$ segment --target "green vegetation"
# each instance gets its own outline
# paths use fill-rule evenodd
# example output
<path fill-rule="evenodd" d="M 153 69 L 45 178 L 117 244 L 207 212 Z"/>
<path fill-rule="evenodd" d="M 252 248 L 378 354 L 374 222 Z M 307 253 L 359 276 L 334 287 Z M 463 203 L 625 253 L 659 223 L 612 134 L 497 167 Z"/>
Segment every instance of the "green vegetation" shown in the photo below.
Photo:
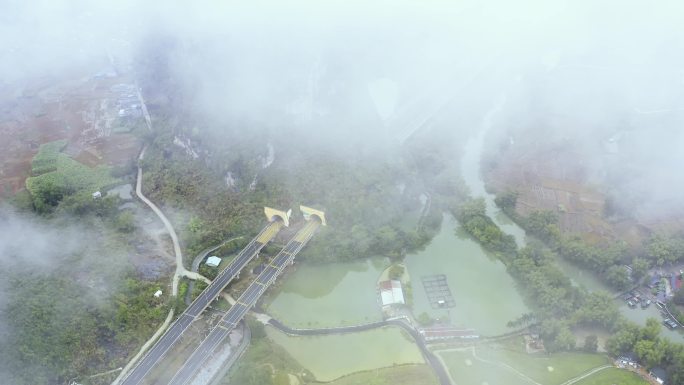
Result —
<path fill-rule="evenodd" d="M 613 368 L 607 368 L 586 378 L 575 383 L 575 385 L 608 385 L 612 384 L 627 385 L 648 385 L 649 383 L 638 375 L 632 372 L 623 369 Z"/>
<path fill-rule="evenodd" d="M 262 385 L 279 385 L 282 383 L 283 375 L 292 374 L 297 375 L 307 373 L 303 378 L 313 378 L 312 374 L 305 371 L 283 348 L 276 344 L 270 342 L 266 335 L 263 325 L 251 318 L 247 318 L 247 322 L 252 332 L 252 337 L 251 342 L 244 355 L 231 369 L 228 375 L 222 379 L 221 384 Z"/>
<path fill-rule="evenodd" d="M 120 180 L 111 176 L 109 168 L 104 166 L 91 168 L 82 164 L 61 152 L 65 145 L 65 140 L 43 144 L 32 162 L 33 176 L 26 179 L 26 189 L 30 192 L 35 210 L 40 213 L 51 212 L 66 196 L 78 193 L 83 193 L 92 199 L 91 193 L 115 184 Z"/>
<path fill-rule="evenodd" d="M 403 275 L 405 270 L 403 266 L 394 264 L 390 267 L 388 273 L 388 278 L 392 280 L 400 280 Z"/>
<path fill-rule="evenodd" d="M 95 291 L 86 289 L 73 279 L 62 278 L 57 275 L 38 275 L 26 274 L 20 277 L 9 278 L 11 287 L 6 314 L 6 319 L 12 332 L 8 337 L 8 342 L 0 354 L 2 365 L 16 377 L 10 381 L 17 384 L 35 384 L 62 383 L 68 379 L 121 365 L 124 357 L 111 354 L 118 351 L 131 351 L 137 348 L 139 343 L 150 335 L 164 318 L 168 309 L 160 299 L 152 295 L 160 286 L 155 283 L 129 279 L 123 280 L 123 287 L 110 298 L 99 300 Z"/>
<path fill-rule="evenodd" d="M 538 304 L 542 305 L 542 310 L 552 310 L 551 314 L 555 314 L 557 319 L 552 321 L 544 320 L 541 326 L 542 334 L 555 336 L 551 345 L 552 350 L 556 348 L 565 349 L 574 348 L 574 341 L 571 341 L 568 326 L 580 324 L 591 324 L 616 333 L 607 341 L 607 348 L 610 354 L 615 356 L 633 351 L 637 354 L 641 362 L 649 367 L 662 366 L 671 374 L 673 383 L 684 382 L 684 346 L 672 343 L 659 336 L 660 325 L 656 319 L 649 319 L 643 328 L 623 320 L 616 311 L 614 302 L 605 294 L 586 294 L 564 284 L 562 292 L 566 294 L 565 301 L 575 298 L 574 304 L 565 311 L 559 307 L 553 307 L 553 300 L 547 302 L 541 292 L 551 285 L 542 283 L 545 278 L 535 277 L 530 272 L 535 270 L 533 262 L 538 266 L 540 258 L 533 255 L 514 270 L 518 274 L 524 276 L 524 281 L 534 287 Z M 599 272 L 609 284 L 618 289 L 625 289 L 633 283 L 620 263 L 628 263 L 625 245 L 619 242 L 603 247 L 587 244 L 579 236 L 563 237 L 557 230 L 557 219 L 554 214 L 547 212 L 534 212 L 527 219 L 520 216 L 514 211 L 516 193 L 507 192 L 499 196 L 496 201 L 508 215 L 541 239 L 551 248 L 548 252 L 557 252 L 563 257 L 584 268 Z M 633 266 L 633 278 L 638 280 L 644 277 L 651 265 L 659 266 L 684 260 L 684 236 L 680 234 L 661 234 L 657 233 L 645 241 L 644 246 L 645 252 L 639 257 L 631 259 Z M 586 340 L 585 349 L 593 349 L 595 345 L 593 340 Z M 681 316 L 678 309 L 673 307 L 676 316 Z M 567 318 L 562 322 L 561 314 L 566 314 Z M 574 308 L 578 310 L 572 312 L 566 311 Z M 540 284 L 532 284 L 538 279 Z M 524 248 L 520 254 L 524 254 Z"/>
<path fill-rule="evenodd" d="M 32 161 L 32 175 L 37 176 L 51 171 L 55 171 L 59 153 L 67 146 L 67 140 L 56 140 L 58 141 L 49 142 L 41 145 L 38 152 L 34 157 Z"/>
<path fill-rule="evenodd" d="M 433 324 L 434 324 L 435 320 L 429 316 L 426 312 L 421 312 L 416 318 L 417 322 L 422 326 L 429 326 Z"/>
<path fill-rule="evenodd" d="M 414 365 L 410 364 L 406 365 L 395 366 L 391 368 L 384 368 L 355 373 L 343 377 L 329 383 L 331 385 L 437 385 L 438 381 L 435 376 L 430 367 L 426 365 Z"/>
<path fill-rule="evenodd" d="M 660 366 L 667 370 L 671 377 L 670 382 L 674 384 L 684 383 L 684 345 L 673 343 L 659 335 L 661 328 L 660 323 L 655 319 L 648 319 L 646 325 L 642 327 L 629 323 L 625 322 L 613 336 L 607 341 L 606 346 L 610 354 L 615 356 L 634 351 L 638 357 L 641 363 L 650 368 L 656 366 Z"/>
<path fill-rule="evenodd" d="M 592 353 L 596 353 L 598 349 L 598 337 L 595 335 L 589 335 L 585 337 L 585 339 L 583 349 L 585 352 Z"/>
<path fill-rule="evenodd" d="M 203 159 L 192 159 L 174 145 L 172 133 L 168 131 L 155 133 L 143 163 L 145 170 L 145 193 L 156 202 L 192 212 L 193 218 L 182 235 L 187 247 L 186 255 L 192 255 L 211 245 L 237 235 L 252 234 L 264 224 L 262 206 L 295 208 L 302 203 L 321 207 L 334 214 L 302 253 L 301 258 L 318 261 L 336 261 L 378 256 L 398 258 L 427 244 L 439 225 L 446 197 L 456 194 L 448 187 L 441 186 L 438 192 L 433 194 L 429 212 L 425 213 L 420 226 L 406 224 L 407 213 L 418 214 L 423 186 L 412 174 L 399 155 L 391 160 L 344 159 L 326 154 L 307 155 L 281 147 L 277 161 L 265 170 L 256 161 L 261 140 L 252 147 L 242 145 L 225 148 L 222 140 L 207 141 L 206 137 L 198 138 L 213 156 L 210 163 Z M 229 170 L 236 181 L 234 186 L 227 186 L 225 176 Z M 406 187 L 398 188 L 399 181 L 405 181 Z"/>
<path fill-rule="evenodd" d="M 487 216 L 485 202 L 483 198 L 467 200 L 452 211 L 462 227 L 482 245 L 486 249 L 494 253 L 506 262 L 512 256 L 516 253 L 517 248 L 514 236 L 506 234 Z"/>
<path fill-rule="evenodd" d="M 645 241 L 645 248 L 646 250 L 645 257 L 649 259 L 651 263 L 660 266 L 684 261 L 684 234 L 667 234 L 657 233 Z"/>
<path fill-rule="evenodd" d="M 533 242 L 522 249 L 508 267 L 510 272 L 523 286 L 524 291 L 533 299 L 537 309 L 536 319 L 541 320 L 541 333 L 544 338 L 547 350 L 553 351 L 571 349 L 575 348 L 575 340 L 569 328 L 579 325 L 597 326 L 610 330 L 614 329 L 619 317 L 617 307 L 611 297 L 605 293 L 588 293 L 573 286 L 570 281 L 555 265 L 550 251 L 537 243 Z"/>

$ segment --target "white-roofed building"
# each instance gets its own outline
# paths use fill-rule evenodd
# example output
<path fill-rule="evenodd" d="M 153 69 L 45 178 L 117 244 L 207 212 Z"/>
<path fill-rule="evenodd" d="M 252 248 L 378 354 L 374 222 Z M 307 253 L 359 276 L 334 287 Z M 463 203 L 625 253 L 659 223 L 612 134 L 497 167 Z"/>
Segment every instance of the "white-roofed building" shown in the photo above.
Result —
<path fill-rule="evenodd" d="M 387 280 L 379 283 L 380 294 L 381 296 L 382 306 L 384 307 L 395 304 L 405 304 L 402 287 L 400 281 L 396 280 Z"/>
<path fill-rule="evenodd" d="M 211 267 L 217 267 L 219 266 L 221 262 L 221 258 L 220 258 L 216 256 L 211 256 L 207 259 L 206 264 L 207 265 Z"/>

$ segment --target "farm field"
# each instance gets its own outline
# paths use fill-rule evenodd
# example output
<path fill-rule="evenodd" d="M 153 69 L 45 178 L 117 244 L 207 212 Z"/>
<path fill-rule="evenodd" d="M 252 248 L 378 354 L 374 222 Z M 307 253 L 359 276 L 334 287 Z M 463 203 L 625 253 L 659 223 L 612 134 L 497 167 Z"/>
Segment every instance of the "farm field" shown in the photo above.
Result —
<path fill-rule="evenodd" d="M 39 152 L 34 158 L 32 164 L 32 172 L 34 176 L 27 178 L 26 186 L 30 193 L 34 195 L 49 185 L 60 189 L 97 191 L 117 183 L 118 179 L 111 176 L 109 167 L 103 166 L 89 167 L 73 159 L 61 151 L 67 145 L 66 140 L 60 140 L 41 145 Z"/>

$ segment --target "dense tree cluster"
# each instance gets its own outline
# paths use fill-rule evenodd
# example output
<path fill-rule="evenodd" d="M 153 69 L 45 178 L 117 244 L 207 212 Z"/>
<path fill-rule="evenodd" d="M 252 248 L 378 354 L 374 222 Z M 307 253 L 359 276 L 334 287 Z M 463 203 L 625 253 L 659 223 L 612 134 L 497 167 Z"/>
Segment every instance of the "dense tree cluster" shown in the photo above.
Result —
<path fill-rule="evenodd" d="M 539 210 L 531 212 L 527 217 L 520 216 L 515 210 L 518 194 L 513 191 L 507 191 L 498 195 L 495 200 L 496 204 L 512 219 L 520 225 L 530 234 L 535 236 L 564 258 L 579 266 L 596 272 L 604 278 L 606 282 L 617 289 L 623 290 L 645 277 L 650 267 L 666 265 L 684 261 L 684 234 L 678 233 L 671 234 L 655 233 L 644 241 L 644 251 L 635 257 L 629 253 L 624 242 L 615 242 L 605 245 L 593 245 L 589 244 L 577 235 L 564 235 L 559 232 L 557 214 L 547 210 Z M 631 263 L 632 268 L 631 276 L 625 268 L 621 265 Z"/>
<path fill-rule="evenodd" d="M 589 293 L 572 285 L 570 281 L 555 265 L 550 250 L 537 242 L 532 242 L 527 246 L 521 249 L 511 260 L 508 265 L 508 269 L 511 274 L 520 284 L 523 290 L 532 301 L 537 314 L 526 316 L 527 319 L 540 319 L 540 333 L 544 339 L 547 350 L 553 351 L 575 349 L 575 341 L 570 329 L 576 326 L 594 326 L 612 330 L 619 320 L 619 313 L 614 301 L 610 296 L 604 293 Z"/>
<path fill-rule="evenodd" d="M 8 335 L 7 345 L 0 349 L 0 366 L 16 377 L 6 380 L 14 384 L 61 384 L 70 379 L 99 370 L 107 370 L 122 364 L 122 358 L 116 352 L 135 350 L 140 342 L 152 333 L 165 316 L 169 308 L 153 295 L 160 285 L 156 283 L 130 279 L 124 280 L 123 287 L 115 292 L 113 297 L 102 300 L 90 296 L 83 286 L 74 280 L 64 278 L 57 274 L 40 276 L 28 275 L 10 278 L 11 290 L 4 316 L 12 333 Z"/>
<path fill-rule="evenodd" d="M 551 279 L 555 285 L 548 282 L 541 276 L 554 277 L 554 272 L 539 261 L 549 260 L 537 251 L 523 249 L 511 266 L 511 272 L 522 278 L 528 290 L 532 290 L 541 311 L 550 317 L 541 322 L 541 332 L 550 343 L 545 346 L 551 350 L 573 348 L 575 342 L 569 333 L 572 326 L 581 324 L 598 326 L 616 333 L 607 341 L 607 349 L 611 355 L 616 356 L 631 352 L 635 352 L 640 361 L 649 368 L 656 366 L 664 367 L 671 376 L 670 383 L 684 383 L 684 345 L 672 343 L 659 336 L 661 324 L 655 319 L 649 319 L 645 327 L 640 327 L 621 318 L 611 297 L 604 293 L 587 293 L 568 286 L 559 275 Z M 528 231 L 549 246 L 549 252 L 556 252 L 564 258 L 582 267 L 598 272 L 612 286 L 622 290 L 646 276 L 650 267 L 684 261 L 684 236 L 680 234 L 655 234 L 644 242 L 644 253 L 636 258 L 628 255 L 625 245 L 619 242 L 603 247 L 588 244 L 577 236 L 562 236 L 558 229 L 556 215 L 547 211 L 535 211 L 525 218 L 515 212 L 517 193 L 508 191 L 496 197 L 496 203 L 513 219 Z M 597 345 L 595 336 L 588 336 L 585 341 L 584 350 L 595 351 Z M 684 305 L 684 290 L 678 292 L 672 302 Z M 549 297 L 569 302 L 575 300 L 571 306 L 565 307 L 554 303 Z M 631 279 L 626 269 L 621 265 L 631 262 Z M 671 310 L 677 318 L 683 316 L 675 306 Z"/>
<path fill-rule="evenodd" d="M 453 210 L 455 216 L 458 220 L 465 231 L 475 238 L 484 248 L 492 252 L 505 259 L 508 259 L 516 253 L 517 246 L 514 237 L 503 232 L 499 228 L 486 213 L 486 206 L 483 198 L 469 200 L 463 203 Z"/>
<path fill-rule="evenodd" d="M 644 327 L 640 327 L 631 323 L 626 322 L 621 324 L 617 332 L 607 340 L 606 347 L 610 354 L 616 356 L 631 352 L 634 352 L 638 357 L 641 363 L 648 368 L 659 366 L 667 370 L 671 377 L 669 383 L 676 384 L 684 383 L 684 345 L 673 343 L 659 335 L 661 327 L 659 323 L 656 319 L 649 319 Z"/>

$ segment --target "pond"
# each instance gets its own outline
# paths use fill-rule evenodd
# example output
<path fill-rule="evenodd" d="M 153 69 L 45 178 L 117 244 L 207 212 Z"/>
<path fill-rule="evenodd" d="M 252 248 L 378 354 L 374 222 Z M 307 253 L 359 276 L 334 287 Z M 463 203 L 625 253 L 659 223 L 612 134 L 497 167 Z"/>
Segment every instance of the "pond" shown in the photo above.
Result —
<path fill-rule="evenodd" d="M 514 280 L 509 276 L 503 263 L 487 254 L 476 242 L 463 234 L 456 235 L 458 223 L 451 215 L 445 215 L 441 230 L 424 251 L 407 256 L 405 262 L 412 280 L 413 294 L 413 311 L 416 316 L 424 312 L 434 318 L 449 318 L 452 324 L 476 329 L 481 335 L 495 335 L 509 332 L 506 323 L 529 311 L 516 287 Z M 455 307 L 448 309 L 432 308 L 420 278 L 438 274 L 446 275 L 448 285 L 455 302 Z"/>
<path fill-rule="evenodd" d="M 386 327 L 358 333 L 339 335 L 317 336 L 289 336 L 269 326 L 266 331 L 269 338 L 275 343 L 281 346 L 301 365 L 312 372 L 318 381 L 330 381 L 350 373 L 408 363 L 425 363 L 420 351 L 411 338 L 402 330 L 396 327 Z"/>
<path fill-rule="evenodd" d="M 283 284 L 267 306 L 267 312 L 288 326 L 299 328 L 315 328 L 359 324 L 381 320 L 382 316 L 377 293 L 376 282 L 383 270 L 389 265 L 389 260 L 382 258 L 373 258 L 367 260 L 313 265 L 300 261 L 295 264 L 296 269 L 283 278 Z"/>

